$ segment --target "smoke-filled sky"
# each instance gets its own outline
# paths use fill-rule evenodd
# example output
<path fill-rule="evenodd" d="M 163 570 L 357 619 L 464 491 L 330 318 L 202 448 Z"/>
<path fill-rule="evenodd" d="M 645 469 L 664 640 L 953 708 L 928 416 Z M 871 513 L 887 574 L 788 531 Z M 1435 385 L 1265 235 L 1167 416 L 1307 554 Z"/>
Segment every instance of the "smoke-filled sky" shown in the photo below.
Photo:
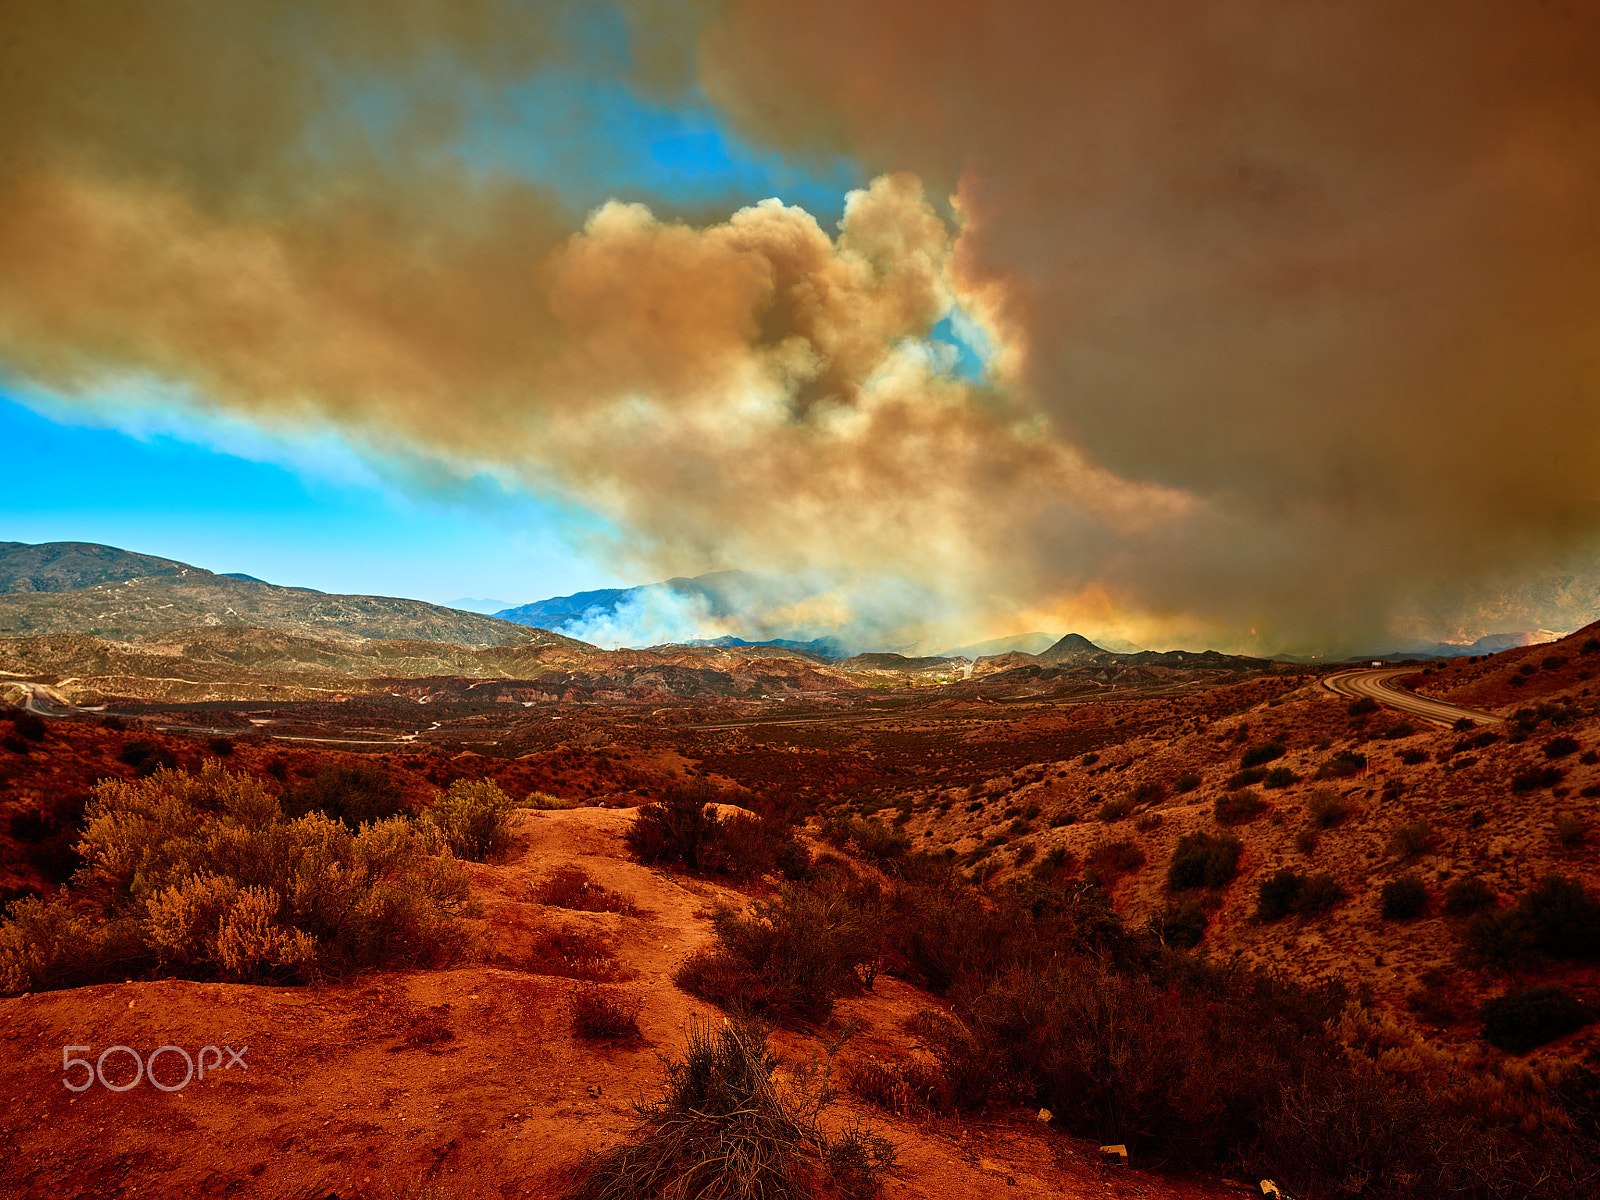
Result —
<path fill-rule="evenodd" d="M 927 647 L 1038 629 L 1262 651 L 1331 648 L 1593 620 L 1600 451 L 1600 4 L 1504 0 L 1059 0 L 1000 4 L 841 0 L 578 4 L 472 0 L 241 5 L 0 1 L 0 429 L 21 447 L 0 537 L 97 540 L 327 589 L 528 600 L 585 587 L 737 568 L 800 581 L 758 631 L 870 630 L 874 641 Z"/>

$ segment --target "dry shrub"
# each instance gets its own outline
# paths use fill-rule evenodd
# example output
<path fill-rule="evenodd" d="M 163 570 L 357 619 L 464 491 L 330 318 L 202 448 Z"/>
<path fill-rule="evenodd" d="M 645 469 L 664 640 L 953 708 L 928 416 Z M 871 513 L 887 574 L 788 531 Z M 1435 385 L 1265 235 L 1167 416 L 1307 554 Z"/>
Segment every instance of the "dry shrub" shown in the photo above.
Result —
<path fill-rule="evenodd" d="M 1215 818 L 1220 824 L 1229 825 L 1249 822 L 1264 812 L 1267 806 L 1265 800 L 1256 792 L 1248 788 L 1225 793 L 1217 798 L 1214 807 Z"/>
<path fill-rule="evenodd" d="M 1426 819 L 1420 818 L 1402 824 L 1394 830 L 1387 844 L 1388 853 L 1398 858 L 1407 859 L 1419 856 L 1437 845 L 1440 839 L 1438 833 Z"/>
<path fill-rule="evenodd" d="M 881 1176 L 895 1165 L 894 1145 L 853 1123 L 834 1136 L 823 1131 L 817 1119 L 834 1097 L 828 1071 L 811 1064 L 793 1069 L 787 1088 L 774 1081 L 778 1059 L 767 1049 L 764 1030 L 747 1021 L 724 1021 L 720 1028 L 695 1020 L 689 1027 L 684 1057 L 668 1062 L 662 1098 L 637 1105 L 638 1120 L 627 1138 L 609 1151 L 585 1156 L 563 1200 L 643 1200 L 654 1197 L 694 1197 L 698 1200 L 811 1200 L 823 1189 L 849 1200 L 863 1200 L 877 1193 Z"/>
<path fill-rule="evenodd" d="M 621 995 L 590 982 L 574 990 L 570 1000 L 573 1032 L 584 1039 L 613 1041 L 640 1039 L 641 1035 L 637 1020 L 643 1001 L 635 996 Z"/>
<path fill-rule="evenodd" d="M 597 934 L 572 930 L 550 930 L 537 937 L 527 957 L 517 965 L 532 974 L 595 982 L 617 982 L 632 978 L 632 973 L 617 960 L 614 948 L 608 940 Z"/>
<path fill-rule="evenodd" d="M 954 1095 L 949 1080 L 940 1066 L 913 1059 L 885 1062 L 876 1058 L 870 1058 L 850 1065 L 846 1077 L 847 1088 L 856 1096 L 902 1117 L 920 1117 L 954 1111 Z"/>
<path fill-rule="evenodd" d="M 1213 889 L 1222 887 L 1233 879 L 1243 852 L 1243 842 L 1233 834 L 1213 834 L 1203 831 L 1179 837 L 1168 871 L 1167 882 L 1169 890 L 1181 891 L 1204 886 Z"/>
<path fill-rule="evenodd" d="M 291 818 L 319 811 L 342 822 L 354 831 L 364 823 L 402 815 L 407 812 L 401 786 L 385 772 L 369 763 L 348 766 L 338 765 L 325 767 L 289 790 L 283 798 L 283 809 Z"/>
<path fill-rule="evenodd" d="M 512 840 L 507 816 L 517 805 L 492 779 L 456 780 L 445 793 L 437 794 L 424 819 L 437 830 L 455 856 L 475 861 L 484 861 L 503 850 Z"/>
<path fill-rule="evenodd" d="M 529 793 L 520 806 L 525 808 L 548 811 L 556 811 L 570 809 L 578 806 L 576 801 L 537 790 Z"/>
<path fill-rule="evenodd" d="M 457 917 L 468 911 L 468 877 L 457 862 L 429 854 L 429 844 L 400 819 L 368 823 L 357 832 L 319 812 L 285 821 L 276 800 L 250 777 L 229 773 L 211 759 L 198 775 L 162 770 L 134 782 L 108 778 L 96 786 L 79 849 L 87 863 L 76 898 L 14 907 L 0 934 L 0 986 L 10 990 L 59 986 L 152 969 L 202 978 L 286 980 L 338 974 L 378 965 L 439 965 L 461 956 L 470 939 Z"/>
<path fill-rule="evenodd" d="M 625 898 L 592 881 L 582 869 L 570 866 L 558 868 L 535 889 L 535 897 L 540 904 L 576 911 L 608 912 L 631 916 L 639 915 L 639 909 Z"/>
<path fill-rule="evenodd" d="M 1086 880 L 1098 886 L 1109 889 L 1122 877 L 1141 868 L 1147 860 L 1144 851 L 1135 843 L 1130 840 L 1122 840 L 1115 842 L 1102 844 L 1094 848 L 1085 858 L 1084 873 Z"/>
<path fill-rule="evenodd" d="M 455 1036 L 448 1020 L 451 1005 L 445 1003 L 430 1007 L 409 1017 L 399 1043 L 393 1050 L 423 1050 L 430 1053 L 440 1053 L 446 1048 L 445 1044 L 454 1040 Z"/>
<path fill-rule="evenodd" d="M 1352 805 L 1336 789 L 1329 787 L 1320 787 L 1312 790 L 1307 799 L 1307 817 L 1313 827 L 1320 829 L 1335 828 L 1347 820 L 1353 810 Z"/>
<path fill-rule="evenodd" d="M 776 900 L 755 900 L 749 917 L 721 907 L 712 918 L 720 946 L 696 953 L 679 968 L 674 980 L 685 990 L 724 1007 L 751 1012 L 781 1023 L 823 1019 L 831 1010 L 835 998 L 871 987 L 881 958 L 881 935 L 870 913 L 841 891 L 826 895 L 785 884 Z"/>
<path fill-rule="evenodd" d="M 679 863 L 693 871 L 726 875 L 739 879 L 751 879 L 777 872 L 790 879 L 804 878 L 810 868 L 808 856 L 796 840 L 790 827 L 776 816 L 753 818 L 737 814 L 723 821 L 709 805 L 724 798 L 705 781 L 697 781 L 672 791 L 659 801 L 641 806 L 624 839 L 642 863 Z"/>

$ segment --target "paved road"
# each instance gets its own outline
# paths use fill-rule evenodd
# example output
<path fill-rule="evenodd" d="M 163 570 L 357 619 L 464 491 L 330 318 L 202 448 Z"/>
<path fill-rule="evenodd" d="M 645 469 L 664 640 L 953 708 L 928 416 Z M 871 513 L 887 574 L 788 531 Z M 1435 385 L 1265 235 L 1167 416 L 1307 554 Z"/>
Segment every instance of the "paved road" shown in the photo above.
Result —
<path fill-rule="evenodd" d="M 1395 686 L 1392 681 L 1396 678 L 1416 673 L 1417 667 L 1398 668 L 1365 668 L 1342 671 L 1323 678 L 1323 684 L 1335 693 L 1353 698 L 1368 697 L 1388 707 L 1425 720 L 1448 726 L 1464 718 L 1480 725 L 1503 724 L 1503 718 L 1481 711 L 1418 695 Z"/>
<path fill-rule="evenodd" d="M 6 683 L 17 687 L 24 692 L 22 707 L 27 711 L 43 717 L 59 717 L 78 711 L 76 707 L 61 701 L 46 686 L 14 679 L 0 679 L 0 683 Z"/>

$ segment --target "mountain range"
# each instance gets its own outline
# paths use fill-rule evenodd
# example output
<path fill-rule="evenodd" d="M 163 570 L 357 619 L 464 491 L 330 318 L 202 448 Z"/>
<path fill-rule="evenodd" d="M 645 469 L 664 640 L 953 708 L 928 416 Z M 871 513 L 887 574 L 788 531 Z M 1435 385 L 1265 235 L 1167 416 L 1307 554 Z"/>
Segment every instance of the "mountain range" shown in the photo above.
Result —
<path fill-rule="evenodd" d="M 1048 695 L 1187 685 L 1228 673 L 1268 670 L 1268 661 L 1206 652 L 1117 654 L 1072 633 L 1034 653 L 1016 649 L 989 656 L 907 656 L 885 651 L 841 657 L 841 647 L 827 639 L 758 643 L 734 637 L 611 651 L 548 629 L 402 598 L 340 595 L 274 585 L 240 574 L 219 574 L 176 561 L 83 543 L 0 543 L 0 674 L 30 687 L 54 689 L 60 700 L 85 704 L 110 695 L 191 702 L 236 699 L 301 700 L 360 694 L 539 703 L 656 703 L 803 696 L 938 683 L 962 693 Z M 715 577 L 653 585 L 656 595 L 692 583 L 704 603 L 725 612 L 751 582 L 728 571 Z M 523 620 L 540 611 L 548 621 L 575 610 L 589 593 L 520 607 Z M 652 589 L 616 589 L 610 603 L 627 593 Z"/>

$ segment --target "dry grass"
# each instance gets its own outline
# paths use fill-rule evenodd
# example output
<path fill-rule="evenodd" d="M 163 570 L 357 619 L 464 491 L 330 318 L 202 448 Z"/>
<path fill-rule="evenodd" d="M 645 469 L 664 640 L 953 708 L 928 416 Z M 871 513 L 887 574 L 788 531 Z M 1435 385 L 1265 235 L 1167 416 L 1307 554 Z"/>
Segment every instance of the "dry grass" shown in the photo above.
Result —
<path fill-rule="evenodd" d="M 543 881 L 534 892 L 538 903 L 575 911 L 608 912 L 637 917 L 640 910 L 628 900 L 596 883 L 582 869 L 571 866 L 559 868 Z"/>
<path fill-rule="evenodd" d="M 590 982 L 575 989 L 570 999 L 573 1032 L 581 1037 L 590 1040 L 620 1041 L 642 1039 L 637 1020 L 643 1001 L 636 996 L 617 993 Z"/>
<path fill-rule="evenodd" d="M 786 1088 L 775 1082 L 776 1058 L 767 1048 L 764 1030 L 745 1021 L 724 1021 L 719 1028 L 700 1021 L 690 1024 L 684 1057 L 667 1063 L 664 1093 L 656 1102 L 637 1106 L 639 1121 L 626 1141 L 603 1153 L 589 1155 L 580 1166 L 564 1200 L 642 1200 L 649 1197 L 694 1197 L 698 1200 L 812 1200 L 822 1189 L 848 1200 L 863 1200 L 877 1193 L 882 1174 L 895 1164 L 895 1147 L 884 1139 L 853 1124 L 835 1136 L 823 1132 L 817 1119 L 834 1097 L 828 1071 L 812 1064 L 793 1070 Z"/>

